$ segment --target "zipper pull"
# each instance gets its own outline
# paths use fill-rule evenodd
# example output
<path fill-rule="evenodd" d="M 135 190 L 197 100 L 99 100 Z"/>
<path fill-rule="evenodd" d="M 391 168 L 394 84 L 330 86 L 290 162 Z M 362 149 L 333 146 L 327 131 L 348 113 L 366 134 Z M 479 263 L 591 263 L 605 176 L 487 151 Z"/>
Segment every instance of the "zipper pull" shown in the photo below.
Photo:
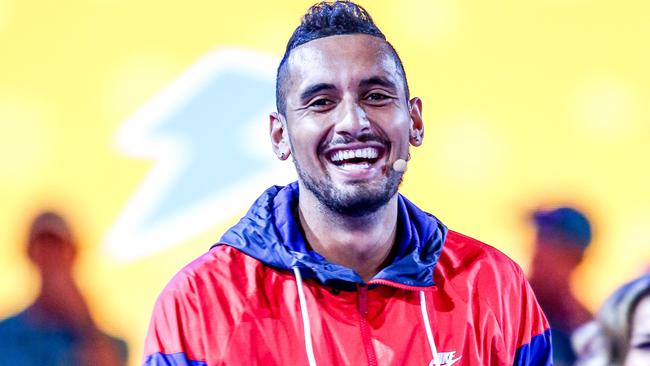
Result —
<path fill-rule="evenodd" d="M 364 284 L 357 284 L 358 300 L 358 309 L 361 315 L 365 317 L 368 315 L 367 296 L 368 290 L 366 285 Z"/>

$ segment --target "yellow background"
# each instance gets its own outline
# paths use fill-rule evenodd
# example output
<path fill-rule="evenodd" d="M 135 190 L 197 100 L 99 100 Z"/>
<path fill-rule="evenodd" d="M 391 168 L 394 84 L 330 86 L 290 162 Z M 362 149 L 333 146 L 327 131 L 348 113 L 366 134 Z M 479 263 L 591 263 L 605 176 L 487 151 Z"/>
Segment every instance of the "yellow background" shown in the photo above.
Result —
<path fill-rule="evenodd" d="M 439 217 L 450 227 L 499 247 L 526 268 L 530 259 L 531 231 L 525 215 L 540 203 L 572 202 L 589 211 L 597 226 L 596 239 L 583 266 L 572 281 L 577 294 L 593 310 L 619 284 L 646 269 L 650 258 L 650 168 L 650 47 L 650 3 L 643 1 L 538 0 L 534 1 L 442 0 L 434 1 L 361 1 L 400 53 L 406 68 L 412 93 L 423 98 L 426 133 L 423 147 L 415 151 L 402 191 L 421 206 Z M 102 253 L 104 237 L 154 162 L 128 157 L 115 146 L 115 133 L 127 118 L 201 56 L 222 46 L 237 46 L 281 57 L 287 40 L 310 1 L 187 1 L 183 2 L 106 0 L 60 1 L 0 0 L 0 317 L 29 304 L 38 289 L 36 274 L 22 255 L 27 222 L 40 207 L 55 207 L 69 216 L 83 248 L 76 275 L 102 328 L 126 338 L 131 348 L 131 364 L 139 364 L 144 335 L 153 302 L 162 287 L 180 267 L 203 252 L 242 212 L 173 248 L 133 262 L 117 263 Z"/>

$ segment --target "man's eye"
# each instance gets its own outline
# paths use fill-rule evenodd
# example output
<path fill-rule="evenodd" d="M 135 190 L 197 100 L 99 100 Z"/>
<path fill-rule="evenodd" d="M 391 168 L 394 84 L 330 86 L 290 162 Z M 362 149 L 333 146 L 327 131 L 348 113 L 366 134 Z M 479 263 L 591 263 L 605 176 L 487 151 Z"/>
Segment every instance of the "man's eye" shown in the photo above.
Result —
<path fill-rule="evenodd" d="M 650 341 L 641 341 L 643 342 L 638 342 L 638 343 L 633 345 L 633 348 L 639 349 L 643 349 L 646 350 L 650 349 Z"/>
<path fill-rule="evenodd" d="M 322 98 L 323 99 L 318 99 L 309 104 L 310 107 L 323 107 L 331 105 L 333 103 L 332 101 L 328 99 Z"/>
<path fill-rule="evenodd" d="M 374 92 L 376 93 L 372 93 L 367 96 L 366 99 L 372 101 L 379 101 L 384 100 L 390 98 L 386 95 L 381 93 Z"/>

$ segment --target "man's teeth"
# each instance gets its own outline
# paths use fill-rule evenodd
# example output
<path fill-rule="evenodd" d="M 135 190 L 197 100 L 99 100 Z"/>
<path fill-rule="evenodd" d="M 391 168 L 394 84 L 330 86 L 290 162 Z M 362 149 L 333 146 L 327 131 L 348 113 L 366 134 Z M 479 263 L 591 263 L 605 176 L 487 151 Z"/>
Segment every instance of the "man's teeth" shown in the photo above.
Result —
<path fill-rule="evenodd" d="M 376 148 L 369 147 L 367 148 L 348 150 L 340 150 L 333 154 L 331 158 L 332 162 L 338 162 L 342 161 L 356 158 L 369 159 L 374 159 L 378 157 L 379 153 Z"/>
<path fill-rule="evenodd" d="M 339 166 L 345 169 L 360 169 L 358 168 L 364 169 L 368 168 L 372 165 L 369 162 L 365 161 L 357 163 L 354 164 L 350 163 L 345 163 Z"/>

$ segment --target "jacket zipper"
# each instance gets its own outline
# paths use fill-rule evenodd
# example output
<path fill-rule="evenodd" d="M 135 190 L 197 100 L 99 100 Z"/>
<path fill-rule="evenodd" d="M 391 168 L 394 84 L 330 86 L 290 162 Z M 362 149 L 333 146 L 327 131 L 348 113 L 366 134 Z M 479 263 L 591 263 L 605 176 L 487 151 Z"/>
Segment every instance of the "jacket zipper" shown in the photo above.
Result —
<path fill-rule="evenodd" d="M 370 285 L 382 285 L 399 289 L 413 291 L 432 291 L 435 285 L 431 286 L 413 286 L 407 285 L 392 281 L 383 279 L 374 279 L 367 283 Z"/>
<path fill-rule="evenodd" d="M 372 339 L 370 333 L 370 327 L 367 320 L 368 310 L 367 298 L 368 290 L 367 286 L 358 284 L 357 286 L 358 300 L 358 308 L 362 341 L 364 345 L 369 366 L 377 366 L 377 358 L 372 343 Z"/>

